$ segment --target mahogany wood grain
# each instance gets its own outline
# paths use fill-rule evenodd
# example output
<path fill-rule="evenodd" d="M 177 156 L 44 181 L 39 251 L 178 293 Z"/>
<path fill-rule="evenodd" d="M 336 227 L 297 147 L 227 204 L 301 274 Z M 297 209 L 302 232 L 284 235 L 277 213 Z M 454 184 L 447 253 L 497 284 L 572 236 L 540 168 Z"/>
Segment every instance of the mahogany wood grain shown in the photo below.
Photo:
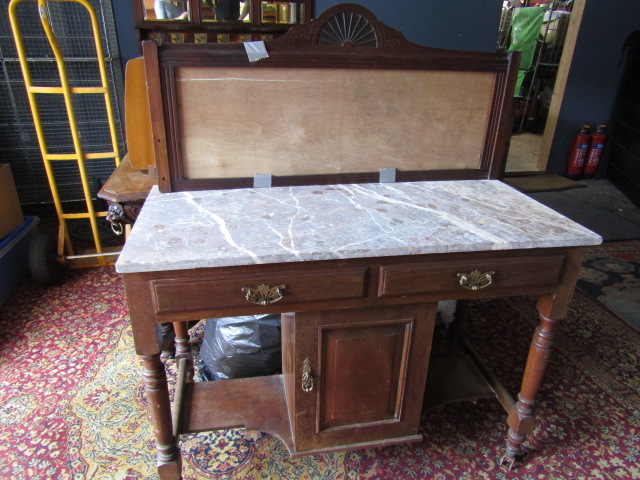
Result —
<path fill-rule="evenodd" d="M 180 478 L 181 472 L 181 460 L 176 438 L 173 433 L 172 420 L 166 374 L 164 365 L 161 361 L 159 353 L 154 355 L 146 355 L 141 357 L 144 363 L 143 378 L 145 390 L 148 400 L 150 413 L 154 426 L 154 432 L 156 440 L 157 456 L 157 465 L 162 478 Z"/>
<path fill-rule="evenodd" d="M 586 248 L 572 248 L 567 251 L 567 259 L 565 267 L 562 272 L 562 276 L 559 280 L 559 290 L 554 294 L 540 297 L 537 304 L 538 311 L 543 315 L 549 318 L 561 319 L 565 317 L 568 311 L 575 287 L 583 262 Z"/>
<path fill-rule="evenodd" d="M 421 265 L 416 263 L 382 266 L 380 272 L 379 296 L 406 295 L 420 293 L 427 288 L 432 292 L 454 292 L 460 289 L 458 273 L 471 273 L 468 261 L 446 261 L 442 262 L 429 262 Z M 542 258 L 496 258 L 473 262 L 472 268 L 483 273 L 492 272 L 492 283 L 487 287 L 488 291 L 505 287 L 514 288 L 525 286 L 530 288 L 533 283 L 542 286 L 556 285 L 560 276 L 565 259 L 563 255 Z"/>
<path fill-rule="evenodd" d="M 161 331 L 161 327 L 156 324 L 153 313 L 149 308 L 151 300 L 151 291 L 148 284 L 143 278 L 125 275 L 123 279 L 132 326 L 133 335 L 136 353 L 141 356 L 151 356 L 162 352 Z"/>
<path fill-rule="evenodd" d="M 277 277 L 279 272 L 291 272 L 291 265 L 279 264 L 128 274 L 124 275 L 137 351 L 147 357 L 156 371 L 155 357 L 160 352 L 153 322 L 192 320 L 217 316 L 296 311 L 283 315 L 283 376 L 185 385 L 180 431 L 194 431 L 241 426 L 269 431 L 280 437 L 294 455 L 420 439 L 417 430 L 428 363 L 429 348 L 437 301 L 444 299 L 466 299 L 538 293 L 541 324 L 534 337 L 518 401 L 510 410 L 506 462 L 511 463 L 522 441 L 535 425 L 534 406 L 549 355 L 554 321 L 545 316 L 543 312 L 555 312 L 560 319 L 566 312 L 584 249 L 551 248 L 544 249 L 458 253 L 310 262 L 301 262 L 294 273 L 304 278 L 334 270 L 348 276 L 358 271 L 358 296 L 344 299 L 323 295 L 303 295 L 301 300 L 286 297 L 271 305 L 207 303 L 207 307 L 192 308 L 188 287 L 166 304 L 168 313 L 158 313 L 152 286 L 168 279 L 177 284 L 198 285 L 198 278 L 206 284 L 213 278 L 264 278 L 265 274 Z M 510 282 L 498 282 L 485 289 L 474 291 L 454 287 L 456 272 L 495 266 L 498 273 L 504 263 Z M 155 372 L 153 392 L 159 403 L 154 419 L 163 458 L 172 452 L 167 440 L 171 427 L 171 420 L 164 411 L 168 406 L 168 395 Z M 381 281 L 381 270 L 407 272 L 429 270 L 429 264 L 440 274 L 428 281 L 412 278 L 392 295 L 378 296 L 387 288 L 390 276 Z M 371 381 L 371 392 L 382 393 L 388 400 L 360 409 L 366 399 L 357 381 L 350 381 L 351 370 Z M 303 392 L 301 388 L 303 361 L 310 358 L 316 387 L 313 392 Z M 358 358 L 380 365 L 384 356 L 388 372 L 375 377 L 367 366 L 360 368 L 352 365 Z M 527 268 L 536 265 L 548 266 L 553 272 L 549 275 L 528 274 Z M 448 258 L 456 268 L 444 268 L 450 275 L 441 274 Z M 265 415 L 267 408 L 275 414 Z"/>
<path fill-rule="evenodd" d="M 176 339 L 176 359 L 187 358 L 190 363 L 191 360 L 191 351 L 189 341 L 188 324 L 185 322 L 174 322 L 173 326 L 174 328 Z"/>
<path fill-rule="evenodd" d="M 436 311 L 436 304 L 398 306 L 397 307 L 353 309 L 347 315 L 335 310 L 303 313 L 287 316 L 285 322 L 293 322 L 297 340 L 295 346 L 295 364 L 300 370 L 306 358 L 310 360 L 314 382 L 312 391 L 303 391 L 301 387 L 301 371 L 292 372 L 296 385 L 292 387 L 295 416 L 294 431 L 296 452 L 316 452 L 339 445 L 367 443 L 400 437 L 404 438 L 418 435 L 419 421 Z"/>
<path fill-rule="evenodd" d="M 184 391 L 187 382 L 188 370 L 190 369 L 188 358 L 182 357 L 177 360 L 178 373 L 176 378 L 174 396 L 172 411 L 172 415 L 173 435 L 178 438 L 181 426 L 180 425 L 183 405 Z"/>
<path fill-rule="evenodd" d="M 296 371 L 297 363 L 296 365 L 295 349 L 296 341 L 303 342 L 304 338 L 296 338 L 295 321 L 295 314 L 290 312 L 281 313 L 281 334 L 282 368 L 282 376 L 285 394 L 287 401 L 287 409 L 289 425 L 295 425 L 296 411 L 296 406 L 295 402 L 297 383 Z"/>
<path fill-rule="evenodd" d="M 535 425 L 535 411 L 537 394 L 542 382 L 544 374 L 548 364 L 554 341 L 554 328 L 557 322 L 566 316 L 585 253 L 585 248 L 575 248 L 569 253 L 567 263 L 563 271 L 559 287 L 553 294 L 541 295 L 537 305 L 540 321 L 535 330 L 531 344 L 517 402 L 508 411 L 508 429 L 506 452 L 501 461 L 511 469 L 520 451 L 520 447 L 526 436 L 532 432 Z M 548 317 L 552 313 L 554 318 Z"/>
<path fill-rule="evenodd" d="M 293 449 L 294 445 L 290 428 L 282 375 L 271 376 L 223 380 L 212 382 L 193 382 L 185 384 L 180 429 L 181 433 L 194 432 L 243 427 L 266 431 L 278 437 L 288 448 Z"/>
<path fill-rule="evenodd" d="M 158 184 L 161 190 L 166 190 L 170 182 L 168 159 L 167 134 L 165 128 L 163 99 L 161 85 L 161 79 L 159 75 L 159 67 L 156 42 L 151 41 L 142 42 L 143 55 L 145 66 L 145 79 L 146 77 L 150 117 L 152 130 L 152 137 L 154 156 L 158 178 Z"/>
<path fill-rule="evenodd" d="M 340 260 L 276 264 L 255 265 L 174 271 L 128 274 L 125 279 L 137 278 L 136 282 L 144 282 L 147 286 L 144 292 L 145 312 L 158 323 L 237 315 L 299 311 L 310 311 L 330 305 L 336 309 L 395 304 L 423 303 L 447 299 L 463 299 L 530 294 L 553 294 L 563 283 L 564 274 L 555 272 L 564 257 L 572 256 L 569 248 L 551 249 L 519 250 L 458 253 Z M 257 279 L 250 284 L 273 282 L 271 286 L 291 283 L 292 288 L 283 290 L 283 298 L 276 303 L 264 306 L 249 304 L 242 289 L 250 279 Z M 486 288 L 476 291 L 467 290 L 460 286 L 457 272 L 468 273 L 476 269 L 492 269 L 512 281 L 498 281 Z M 399 272 L 397 287 L 384 278 L 383 272 Z M 422 271 L 429 272 L 431 267 L 440 274 L 432 277 L 419 276 Z M 536 265 L 548 265 L 551 273 L 540 272 Z M 295 285 L 303 285 L 312 290 L 303 290 Z M 448 260 L 455 268 L 445 268 Z M 133 298 L 134 308 L 138 298 Z M 317 275 L 318 283 L 312 281 Z M 174 286 L 180 293 L 173 291 Z"/>
<path fill-rule="evenodd" d="M 322 355 L 320 362 L 322 368 L 320 409 L 318 423 L 321 430 L 358 424 L 398 421 L 401 411 L 414 319 L 400 319 L 396 321 L 378 322 L 370 322 L 356 325 L 322 326 L 319 333 Z"/>
<path fill-rule="evenodd" d="M 270 275 L 262 276 L 254 274 L 245 276 L 235 274 L 227 275 L 195 276 L 191 278 L 183 276 L 177 279 L 168 279 L 156 280 L 151 284 L 156 304 L 157 313 L 169 313 L 177 309 L 182 310 L 181 304 L 187 299 L 192 309 L 209 309 L 220 305 L 242 307 L 247 305 L 246 295 L 242 288 L 256 288 L 263 283 L 272 286 L 284 285 L 283 294 L 289 299 L 293 299 L 297 302 L 306 302 L 315 300 L 360 298 L 365 295 L 365 282 L 367 267 L 363 265 L 352 268 L 331 268 L 324 271 L 316 270 L 306 274 L 291 266 L 287 269 L 285 264 L 284 269 L 278 268 Z"/>

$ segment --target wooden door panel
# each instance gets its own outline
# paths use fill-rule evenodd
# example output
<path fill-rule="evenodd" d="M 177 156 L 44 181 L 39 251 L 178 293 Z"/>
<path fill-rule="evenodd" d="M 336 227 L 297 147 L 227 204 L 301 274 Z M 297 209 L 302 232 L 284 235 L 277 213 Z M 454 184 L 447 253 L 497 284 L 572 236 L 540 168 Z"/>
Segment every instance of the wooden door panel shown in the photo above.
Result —
<path fill-rule="evenodd" d="M 295 442 L 295 454 L 303 454 L 332 450 L 420 440 L 418 429 L 437 305 L 433 303 L 356 309 L 323 311 L 319 312 L 301 312 L 283 315 L 283 359 L 283 374 Z M 305 362 L 309 367 L 313 381 L 311 390 L 302 388 Z"/>
<path fill-rule="evenodd" d="M 402 395 L 404 388 L 411 335 L 414 319 L 410 318 L 391 323 L 379 325 L 375 323 L 345 327 L 335 327 L 329 326 L 321 328 L 321 376 L 322 380 L 319 419 L 320 430 L 334 427 L 382 421 L 395 421 L 399 420 Z"/>

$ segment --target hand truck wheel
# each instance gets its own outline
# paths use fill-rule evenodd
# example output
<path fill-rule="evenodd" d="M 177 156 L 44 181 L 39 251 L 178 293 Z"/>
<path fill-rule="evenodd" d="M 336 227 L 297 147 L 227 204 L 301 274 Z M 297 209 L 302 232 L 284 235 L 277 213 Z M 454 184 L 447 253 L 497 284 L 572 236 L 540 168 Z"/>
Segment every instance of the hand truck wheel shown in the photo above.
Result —
<path fill-rule="evenodd" d="M 56 283 L 62 276 L 64 268 L 63 264 L 57 260 L 57 241 L 53 236 L 42 233 L 38 233 L 31 242 L 28 255 L 29 267 L 31 275 L 36 284 L 46 287 Z"/>

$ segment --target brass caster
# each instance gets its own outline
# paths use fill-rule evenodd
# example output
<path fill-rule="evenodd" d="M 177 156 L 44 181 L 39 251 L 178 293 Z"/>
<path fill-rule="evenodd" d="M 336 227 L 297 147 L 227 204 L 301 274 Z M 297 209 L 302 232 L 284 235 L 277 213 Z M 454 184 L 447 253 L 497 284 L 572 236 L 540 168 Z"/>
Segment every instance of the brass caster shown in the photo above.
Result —
<path fill-rule="evenodd" d="M 500 462 L 500 466 L 506 466 L 508 470 L 508 471 L 512 471 L 513 468 L 516 460 L 515 456 L 511 457 L 506 454 L 504 454 L 501 459 Z"/>

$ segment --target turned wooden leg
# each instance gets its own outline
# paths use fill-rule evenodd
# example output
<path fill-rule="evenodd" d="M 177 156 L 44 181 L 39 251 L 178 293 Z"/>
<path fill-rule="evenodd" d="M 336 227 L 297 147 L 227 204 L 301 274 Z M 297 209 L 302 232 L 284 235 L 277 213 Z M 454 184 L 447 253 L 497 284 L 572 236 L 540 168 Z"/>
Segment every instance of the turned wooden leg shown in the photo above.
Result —
<path fill-rule="evenodd" d="M 159 354 L 141 356 L 144 365 L 143 380 L 156 440 L 158 472 L 161 480 L 181 480 L 181 463 L 177 440 L 173 433 L 170 402 L 165 369 Z"/>
<path fill-rule="evenodd" d="M 172 323 L 161 323 L 162 345 L 162 351 L 161 358 L 165 359 L 174 357 L 176 348 L 175 343 L 175 334 L 174 329 Z"/>
<path fill-rule="evenodd" d="M 187 356 L 187 357 L 191 357 L 191 352 L 189 343 L 188 324 L 187 322 L 173 322 L 173 327 L 175 332 L 176 352 L 176 359 Z"/>
<path fill-rule="evenodd" d="M 553 343 L 553 328 L 556 321 L 546 317 L 540 313 L 540 323 L 536 329 L 531 344 L 518 400 L 509 411 L 508 420 L 509 429 L 508 434 L 506 452 L 500 463 L 505 464 L 512 469 L 517 455 L 520 451 L 520 447 L 526 436 L 532 432 L 535 424 L 535 415 L 536 397 L 542 381 L 548 362 Z"/>
<path fill-rule="evenodd" d="M 189 326 L 187 322 L 174 322 L 173 327 L 175 332 L 176 352 L 175 357 L 178 364 L 181 358 L 186 358 L 188 363 L 186 373 L 186 380 L 190 382 L 193 378 L 193 359 L 189 341 L 189 335 L 188 330 Z"/>

